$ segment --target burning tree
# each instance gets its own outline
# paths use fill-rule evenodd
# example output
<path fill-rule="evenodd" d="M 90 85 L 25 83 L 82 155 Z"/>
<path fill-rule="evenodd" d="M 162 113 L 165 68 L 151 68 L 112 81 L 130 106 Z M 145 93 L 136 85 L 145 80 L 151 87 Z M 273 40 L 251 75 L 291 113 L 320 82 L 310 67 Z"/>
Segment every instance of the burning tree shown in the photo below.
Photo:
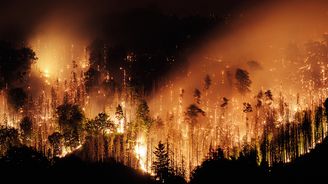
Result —
<path fill-rule="evenodd" d="M 63 142 L 63 136 L 62 134 L 58 132 L 54 132 L 54 133 L 48 136 L 48 140 L 53 149 L 53 151 L 52 155 L 55 156 L 59 156 L 61 153 L 61 149 Z"/>
<path fill-rule="evenodd" d="M 144 164 L 147 168 L 149 161 L 149 156 L 150 154 L 148 153 L 150 149 L 150 138 L 149 134 L 150 128 L 151 127 L 153 123 L 153 119 L 151 118 L 150 113 L 149 107 L 146 101 L 145 100 L 141 100 L 138 105 L 136 115 L 137 125 L 137 132 L 136 130 L 137 136 L 136 143 L 136 147 L 140 147 L 142 145 L 142 147 L 146 147 L 145 152 L 146 159 Z M 143 139 L 143 138 L 145 134 L 146 141 L 145 143 Z M 144 146 L 143 144 L 147 143 Z M 140 153 L 139 154 L 138 158 L 139 156 L 140 157 Z M 140 159 L 139 157 L 139 161 L 140 161 Z M 141 131 L 140 129 L 141 127 Z"/>
<path fill-rule="evenodd" d="M 69 147 L 73 148 L 77 147 L 80 143 L 80 135 L 82 128 L 82 123 L 84 119 L 84 115 L 82 111 L 78 105 L 68 104 L 70 103 L 64 103 L 64 104 L 57 107 L 56 113 L 58 117 L 58 120 L 59 126 L 64 136 L 65 140 L 65 145 Z"/>
<path fill-rule="evenodd" d="M 109 156 L 109 146 L 113 147 L 111 146 L 113 145 L 109 145 L 110 140 L 113 140 L 112 134 L 116 132 L 115 126 L 114 124 L 106 113 L 100 113 L 93 119 L 91 119 L 87 121 L 85 125 L 85 129 L 87 132 L 87 141 L 86 145 L 88 146 L 89 152 L 91 156 L 92 160 L 97 160 L 97 161 L 101 160 L 103 161 L 105 157 Z"/>
<path fill-rule="evenodd" d="M 121 105 L 118 105 L 116 108 L 116 110 L 115 115 L 116 119 L 120 120 L 124 118 L 123 110 Z"/>
<path fill-rule="evenodd" d="M 194 164 L 193 160 L 195 156 L 194 151 L 194 147 L 195 141 L 194 139 L 195 127 L 197 124 L 197 118 L 199 115 L 200 114 L 203 116 L 205 116 L 205 112 L 200 108 L 196 105 L 195 104 L 191 104 L 187 109 L 186 113 L 185 111 L 186 120 L 189 124 L 189 132 L 190 136 L 189 141 L 189 146 L 190 162 L 193 163 L 189 165 L 191 168 L 191 165 Z M 197 156 L 199 155 L 197 154 L 196 154 Z M 198 143 L 197 144 L 198 146 Z"/>
<path fill-rule="evenodd" d="M 148 132 L 148 130 L 150 126 L 152 121 L 149 113 L 150 113 L 149 107 L 146 101 L 145 100 L 141 100 L 137 108 L 136 117 L 138 121 L 140 121 L 142 127 L 144 127 Z"/>
<path fill-rule="evenodd" d="M 247 143 L 250 129 L 249 125 L 249 121 L 248 121 L 249 119 L 247 115 L 249 113 L 253 111 L 252 108 L 251 104 L 249 103 L 243 103 L 243 111 L 246 115 L 246 140 L 245 140 Z"/>

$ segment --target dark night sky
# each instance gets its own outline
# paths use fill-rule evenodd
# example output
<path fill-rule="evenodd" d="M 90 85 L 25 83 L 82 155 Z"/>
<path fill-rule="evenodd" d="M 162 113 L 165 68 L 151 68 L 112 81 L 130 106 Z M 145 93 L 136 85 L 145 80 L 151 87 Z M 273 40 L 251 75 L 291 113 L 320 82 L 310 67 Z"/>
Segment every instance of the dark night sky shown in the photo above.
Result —
<path fill-rule="evenodd" d="M 149 6 L 153 6 L 157 7 L 164 12 L 182 15 L 198 14 L 219 13 L 223 11 L 229 11 L 235 8 L 239 7 L 243 7 L 252 6 L 259 3 L 255 0 L 164 0 L 166 1 L 160 0 L 96 0 L 92 1 L 80 0 L 71 0 L 67 1 L 63 0 L 52 1 L 34 0 L 27 1 L 19 0 L 5 0 L 1 2 L 1 10 L 9 10 L 13 14 L 19 14 L 27 16 L 34 14 L 43 15 L 37 13 L 42 13 L 53 9 L 69 7 L 72 10 L 86 10 L 91 11 L 96 10 L 97 12 L 102 11 L 110 12 L 127 11 L 131 9 L 140 8 L 144 8 Z"/>
<path fill-rule="evenodd" d="M 150 8 L 165 14 L 183 16 L 200 15 L 204 16 L 215 15 L 219 16 L 231 14 L 231 13 L 245 9 L 251 8 L 260 3 L 255 0 L 247 0 L 249 1 L 240 0 L 164 0 L 99 0 L 90 1 L 82 0 L 73 0 L 69 1 L 59 0 L 55 1 L 31 0 L 27 1 L 21 0 L 5 0 L 0 2 L 0 10 L 1 14 L 0 19 L 0 34 L 2 37 L 6 37 L 8 33 L 13 34 L 24 35 L 30 32 L 37 25 L 50 15 L 56 16 L 60 15 L 62 19 L 71 18 L 79 20 L 93 22 L 96 20 L 100 24 L 112 14 L 119 13 L 127 13 L 134 9 L 139 9 Z"/>

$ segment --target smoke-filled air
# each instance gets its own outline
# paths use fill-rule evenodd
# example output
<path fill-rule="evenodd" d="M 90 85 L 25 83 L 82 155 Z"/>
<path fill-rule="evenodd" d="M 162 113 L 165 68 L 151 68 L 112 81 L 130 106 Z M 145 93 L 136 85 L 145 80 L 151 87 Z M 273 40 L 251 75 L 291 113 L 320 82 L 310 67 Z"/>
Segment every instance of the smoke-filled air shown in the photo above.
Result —
<path fill-rule="evenodd" d="M 23 145 L 33 148 L 49 159 L 62 158 L 72 155 L 89 162 L 105 162 L 110 159 L 155 177 L 165 183 L 166 179 L 158 168 L 159 162 L 158 157 L 165 151 L 165 161 L 170 168 L 169 173 L 177 175 L 189 181 L 195 171 L 206 160 L 223 157 L 233 161 L 255 154 L 256 164 L 268 167 L 283 163 L 289 163 L 308 153 L 324 140 L 328 132 L 327 120 L 328 96 L 328 4 L 324 2 L 292 2 L 263 3 L 245 8 L 237 8 L 222 19 L 212 16 L 206 18 L 194 20 L 185 16 L 165 16 L 148 9 L 144 15 L 137 10 L 131 16 L 121 12 L 110 14 L 103 29 L 95 26 L 95 17 L 79 16 L 64 20 L 60 11 L 40 19 L 23 43 L 15 44 L 1 42 L 0 85 L 0 140 L 7 143 L 0 144 L 0 157 L 5 155 L 12 145 Z M 143 33 L 144 25 L 154 26 L 149 32 L 154 34 Z M 2 140 L 2 136 L 11 134 L 11 139 Z M 171 32 L 181 30 L 181 38 Z M 196 25 L 202 26 L 202 21 L 206 22 L 205 28 L 198 29 Z M 155 35 L 165 31 L 165 36 Z M 157 21 L 148 17 L 159 17 Z M 188 28 L 197 30 L 188 32 Z M 134 34 L 125 34 L 129 30 Z M 128 17 L 135 17 L 130 22 Z M 85 26 L 94 27 L 86 30 Z"/>

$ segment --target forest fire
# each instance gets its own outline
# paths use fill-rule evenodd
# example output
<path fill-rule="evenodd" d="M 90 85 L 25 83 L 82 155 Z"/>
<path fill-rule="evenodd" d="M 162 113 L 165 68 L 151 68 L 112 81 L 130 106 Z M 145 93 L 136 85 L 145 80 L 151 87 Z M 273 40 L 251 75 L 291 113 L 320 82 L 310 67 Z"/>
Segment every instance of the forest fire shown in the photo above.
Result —
<path fill-rule="evenodd" d="M 320 12 L 310 16 L 316 21 L 299 21 L 303 17 L 292 15 L 293 8 L 280 9 L 268 8 L 267 16 L 260 16 L 263 12 L 255 11 L 240 19 L 250 24 L 235 23 L 237 28 L 231 26 L 229 33 L 209 35 L 209 39 L 194 50 L 188 48 L 184 51 L 187 56 L 179 56 L 180 45 L 174 44 L 174 51 L 161 53 L 158 48 L 151 50 L 139 48 L 123 49 L 111 39 L 96 39 L 89 43 L 89 38 L 82 38 L 47 25 L 40 34 L 33 35 L 30 41 L 31 50 L 11 49 L 20 57 L 26 57 L 31 64 L 13 74 L 23 79 L 8 80 L 9 73 L 0 77 L 0 141 L 9 141 L 1 136 L 10 134 L 12 141 L 8 145 L 24 145 L 34 149 L 50 159 L 63 158 L 74 154 L 83 160 L 99 163 L 104 163 L 112 159 L 123 164 L 152 175 L 159 172 L 173 173 L 187 179 L 191 178 L 193 172 L 206 160 L 223 159 L 235 161 L 241 158 L 254 158 L 257 166 L 271 167 L 276 164 L 292 162 L 301 156 L 307 154 L 328 136 L 328 85 L 327 81 L 328 57 L 328 24 L 323 23 Z M 171 69 L 168 76 L 156 78 L 149 73 L 160 73 L 162 68 L 152 66 L 156 62 L 164 62 Z M 0 144 L 0 157 L 4 156 L 9 147 Z M 179 65 L 175 63 L 181 57 L 189 63 Z M 300 27 L 305 27 L 300 34 L 290 34 Z M 308 7 L 314 12 L 319 7 Z M 254 22 L 252 16 L 261 17 Z M 309 8 L 302 4 L 301 9 Z M 147 69 L 139 69 L 141 65 Z"/>
<path fill-rule="evenodd" d="M 106 121 L 110 125 L 103 125 L 99 116 L 99 127 L 94 128 L 99 129 L 104 128 L 105 135 L 113 138 L 113 148 L 122 141 L 115 141 L 115 134 L 123 136 L 121 140 L 132 139 L 127 137 L 127 133 L 134 131 L 138 137 L 134 143 L 129 143 L 135 147 L 133 151 L 138 167 L 145 172 L 150 172 L 149 168 L 151 168 L 153 147 L 149 146 L 155 144 L 157 140 L 167 140 L 170 147 L 176 154 L 171 159 L 177 163 L 177 167 L 181 167 L 184 158 L 188 160 L 184 167 L 189 168 L 187 174 L 203 161 L 211 147 L 221 147 L 228 156 L 235 156 L 235 150 L 240 150 L 242 144 L 250 144 L 254 141 L 259 141 L 259 137 L 264 136 L 259 132 L 267 131 L 266 129 L 272 122 L 274 129 L 284 128 L 294 122 L 304 121 L 297 116 L 298 112 L 310 110 L 315 113 L 315 109 L 323 100 L 327 93 L 324 87 L 314 89 L 314 81 L 302 78 L 302 89 L 305 93 L 301 96 L 293 91 L 282 93 L 281 89 L 272 86 L 272 90 L 260 91 L 253 101 L 252 95 L 242 96 L 224 96 L 220 99 L 218 95 L 213 102 L 214 93 L 212 85 L 216 85 L 228 89 L 228 84 L 232 84 L 231 78 L 224 78 L 232 70 L 228 68 L 217 77 L 205 77 L 204 90 L 200 91 L 196 88 L 195 92 L 191 95 L 195 105 L 187 106 L 188 98 L 185 88 L 177 87 L 173 84 L 169 86 L 168 101 L 154 104 L 150 101 L 150 109 L 160 117 L 164 117 L 168 111 L 171 115 L 165 124 L 165 128 L 156 129 L 162 119 L 154 120 L 154 127 L 144 127 L 143 123 L 148 123 L 150 116 L 147 104 L 136 106 L 133 98 L 130 103 L 130 111 L 121 107 L 115 110 L 111 104 L 105 103 L 103 107 L 105 113 L 109 115 Z M 87 118 L 92 118 L 90 99 L 115 97 L 115 93 L 106 95 L 100 89 L 91 96 L 85 90 L 83 73 L 87 71 L 84 65 L 76 64 L 81 62 L 73 60 L 72 66 L 64 70 L 70 70 L 72 74 L 70 78 L 57 80 L 51 76 L 56 71 L 44 69 L 40 76 L 49 87 L 45 88 L 39 99 L 39 103 L 43 104 L 43 109 L 38 114 L 30 108 L 17 114 L 9 114 L 7 102 L 2 96 L 4 105 L 2 111 L 5 115 L 14 119 L 8 118 L 7 125 L 13 127 L 18 127 L 20 117 L 27 116 L 33 117 L 33 122 L 44 122 L 37 125 L 41 131 L 41 137 L 46 137 L 57 131 L 59 127 L 55 124 L 56 113 L 61 97 L 69 103 L 80 104 Z M 58 154 L 60 158 L 82 147 L 83 146 L 62 146 Z M 314 144 L 322 139 L 312 139 L 307 147 L 299 146 L 299 155 L 307 153 Z M 127 93 L 115 98 L 114 103 L 125 100 Z M 305 66 L 306 70 L 301 70 L 300 75 L 305 77 L 306 72 L 311 72 L 311 67 Z M 240 69 L 242 77 L 247 77 L 242 80 L 249 80 L 246 71 Z M 290 155 L 285 155 L 283 161 L 288 162 L 294 158 Z M 141 115 L 134 120 L 133 114 L 139 110 Z M 102 153 L 98 149 L 96 159 L 102 159 Z M 327 128 L 321 125 L 320 126 L 324 133 L 320 137 L 326 135 Z M 245 86 L 239 90 L 248 90 L 248 84 L 239 83 Z M 49 147 L 48 141 L 42 141 L 42 145 Z M 317 89 L 319 96 L 312 95 L 313 91 Z M 276 161 L 261 157 L 271 163 Z M 325 77 L 318 81 L 323 85 Z M 246 107 L 244 101 L 251 102 Z M 274 94 L 281 94 L 273 99 Z M 125 123 L 127 117 L 131 122 Z M 78 78 L 78 72 L 83 74 Z M 178 126 L 170 125 L 176 122 Z M 163 132 L 157 135 L 158 130 Z M 60 73 L 64 72 L 60 68 Z M 162 96 L 167 95 L 162 92 Z M 33 140 L 37 141 L 37 136 Z M 81 140 L 86 139 L 81 136 Z M 204 123 L 199 124 L 200 120 Z M 177 101 L 173 99 L 181 99 Z"/>

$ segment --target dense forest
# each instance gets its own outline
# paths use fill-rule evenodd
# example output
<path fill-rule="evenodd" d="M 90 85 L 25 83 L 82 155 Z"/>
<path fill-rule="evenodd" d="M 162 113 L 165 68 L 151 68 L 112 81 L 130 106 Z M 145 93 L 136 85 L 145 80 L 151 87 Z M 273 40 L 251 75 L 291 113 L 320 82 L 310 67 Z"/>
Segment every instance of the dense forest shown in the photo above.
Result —
<path fill-rule="evenodd" d="M 119 183 L 217 183 L 217 181 L 262 183 L 295 182 L 302 183 L 323 179 L 324 169 L 327 164 L 328 104 L 327 76 L 328 48 L 328 35 L 324 33 L 297 42 L 291 39 L 279 45 L 268 44 L 257 37 L 257 27 L 246 33 L 229 33 L 229 29 L 222 29 L 233 20 L 230 15 L 180 16 L 162 14 L 155 9 L 136 9 L 126 14 L 118 14 L 107 16 L 99 34 L 85 45 L 75 40 L 66 41 L 65 32 L 58 31 L 54 40 L 52 32 L 43 32 L 23 41 L 11 38 L 0 41 L 0 167 L 5 178 L 15 173 L 23 178 L 16 179 L 32 180 L 47 177 L 59 182 L 65 180 L 99 182 L 107 180 Z M 209 35 L 218 32 L 226 38 L 221 44 Z M 244 34 L 255 36 L 250 41 L 245 38 Z M 255 50 L 261 48 L 263 53 Z M 270 38 L 271 43 L 277 41 Z"/>

